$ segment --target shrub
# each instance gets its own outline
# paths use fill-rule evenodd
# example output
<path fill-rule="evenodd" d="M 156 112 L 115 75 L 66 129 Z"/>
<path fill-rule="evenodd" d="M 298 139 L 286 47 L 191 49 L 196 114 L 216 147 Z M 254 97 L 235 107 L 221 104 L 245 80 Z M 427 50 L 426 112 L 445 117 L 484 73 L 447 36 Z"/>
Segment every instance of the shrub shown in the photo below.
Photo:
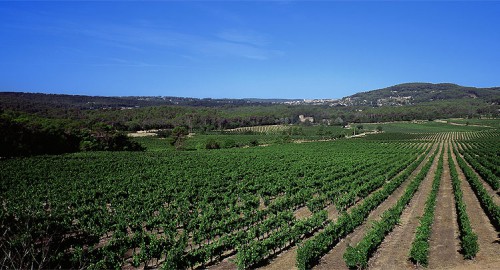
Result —
<path fill-rule="evenodd" d="M 219 143 L 215 140 L 213 139 L 209 139 L 205 144 L 205 148 L 208 149 L 219 149 L 220 147 Z"/>
<path fill-rule="evenodd" d="M 238 146 L 235 140 L 231 139 L 228 139 L 224 141 L 223 146 L 225 148 L 234 148 Z"/>

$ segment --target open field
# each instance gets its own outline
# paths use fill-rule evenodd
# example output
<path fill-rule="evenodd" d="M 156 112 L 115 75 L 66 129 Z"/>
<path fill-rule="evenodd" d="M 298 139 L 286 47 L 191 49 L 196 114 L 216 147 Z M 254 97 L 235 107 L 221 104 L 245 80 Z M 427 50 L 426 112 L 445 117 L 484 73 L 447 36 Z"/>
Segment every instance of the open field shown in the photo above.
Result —
<path fill-rule="evenodd" d="M 159 138 L 137 138 L 148 147 L 146 152 L 92 152 L 0 160 L 1 240 L 0 268 L 29 268 L 36 265 L 45 268 L 154 268 L 173 269 L 196 268 L 222 269 L 251 268 L 278 269 L 340 269 L 357 268 L 380 269 L 412 269 L 426 265 L 430 269 L 492 269 L 500 267 L 500 170 L 500 131 L 491 128 L 430 122 L 421 124 L 403 123 L 381 124 L 384 132 L 359 138 L 303 143 L 273 143 L 275 136 L 266 147 L 256 147 L 190 151 L 176 151 Z M 210 136 L 221 141 L 262 135 L 196 135 L 185 142 L 194 145 Z"/>

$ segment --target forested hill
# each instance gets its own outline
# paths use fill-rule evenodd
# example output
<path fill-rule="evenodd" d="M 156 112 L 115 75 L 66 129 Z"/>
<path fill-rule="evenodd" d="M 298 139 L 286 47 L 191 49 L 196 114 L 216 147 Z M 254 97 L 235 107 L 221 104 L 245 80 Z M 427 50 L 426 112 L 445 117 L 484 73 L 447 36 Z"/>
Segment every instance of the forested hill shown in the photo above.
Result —
<path fill-rule="evenodd" d="M 435 84 L 427 83 L 406 83 L 371 91 L 358 93 L 338 100 L 334 99 L 303 100 L 299 99 L 257 99 L 253 98 L 241 99 L 224 99 L 152 96 L 105 97 L 101 96 L 68 95 L 54 94 L 8 92 L 0 92 L 0 109 L 21 111 L 33 113 L 58 109 L 75 109 L 79 110 L 108 109 L 120 109 L 168 105 L 177 105 L 195 107 L 228 107 L 281 104 L 292 105 L 315 105 L 338 106 L 367 106 L 371 107 L 412 105 L 440 101 L 463 100 L 474 100 L 481 103 L 500 105 L 500 87 L 484 88 L 466 87 L 448 83 Z"/>
<path fill-rule="evenodd" d="M 469 99 L 477 99 L 489 103 L 500 103 L 500 87 L 484 88 L 466 87 L 449 83 L 441 83 L 437 84 L 427 83 L 405 83 L 381 89 L 358 93 L 342 99 L 342 104 L 349 106 L 398 106 L 407 105 L 444 100 Z"/>
<path fill-rule="evenodd" d="M 115 97 L 93 96 L 75 95 L 53 94 L 10 92 L 0 92 L 0 109 L 9 109 L 34 113 L 39 111 L 59 109 L 77 109 L 82 110 L 105 109 L 123 109 L 167 105 L 176 105 L 198 107 L 242 106 L 245 105 L 253 105 L 272 104 L 296 101 L 299 100 L 279 99 L 223 99 L 201 98 L 178 97 L 158 96 L 135 96 Z"/>

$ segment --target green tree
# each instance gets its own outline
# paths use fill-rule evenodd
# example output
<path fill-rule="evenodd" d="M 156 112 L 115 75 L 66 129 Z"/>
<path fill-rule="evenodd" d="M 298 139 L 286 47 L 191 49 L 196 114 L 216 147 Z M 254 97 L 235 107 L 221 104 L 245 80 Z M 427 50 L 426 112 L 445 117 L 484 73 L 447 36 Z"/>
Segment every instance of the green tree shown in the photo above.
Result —
<path fill-rule="evenodd" d="M 183 126 L 176 126 L 172 131 L 170 142 L 171 145 L 175 146 L 176 149 L 181 149 L 183 145 L 185 138 L 189 133 L 187 128 Z"/>
<path fill-rule="evenodd" d="M 320 136 L 326 135 L 325 134 L 325 130 L 323 126 L 320 126 L 319 129 L 318 129 L 316 134 Z"/>
<path fill-rule="evenodd" d="M 214 139 L 210 138 L 212 139 L 208 139 L 205 145 L 205 148 L 208 149 L 218 149 L 220 148 L 220 144 Z"/>

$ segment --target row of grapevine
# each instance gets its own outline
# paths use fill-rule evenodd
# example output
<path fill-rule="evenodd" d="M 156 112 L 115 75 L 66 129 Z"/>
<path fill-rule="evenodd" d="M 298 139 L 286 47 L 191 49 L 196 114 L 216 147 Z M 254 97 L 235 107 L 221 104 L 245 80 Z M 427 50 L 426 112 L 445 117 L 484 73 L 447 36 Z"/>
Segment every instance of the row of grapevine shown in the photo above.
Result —
<path fill-rule="evenodd" d="M 314 232 L 318 228 L 322 226 L 327 220 L 327 212 L 323 210 L 314 214 L 313 216 L 304 220 L 299 220 L 288 226 L 284 226 L 267 238 L 263 240 L 256 239 L 245 245 L 238 247 L 238 252 L 236 258 L 238 269 L 246 269 L 268 258 L 271 254 L 287 245 L 298 241 L 306 234 Z"/>
<path fill-rule="evenodd" d="M 302 195 L 300 196 L 294 196 L 296 195 L 280 197 L 271 204 L 264 210 L 258 211 L 255 216 L 260 220 L 265 219 L 265 213 L 275 213 L 281 211 L 285 211 L 291 207 L 296 209 L 296 207 L 302 205 L 306 197 L 310 197 L 310 193 L 305 190 L 301 190 L 297 195 Z M 366 173 L 370 175 L 374 173 L 373 169 L 369 174 L 368 172 L 371 166 L 367 166 L 363 164 L 365 166 L 361 167 L 358 173 Z M 350 182 L 344 177 L 334 181 L 338 182 Z M 389 166 L 392 159 L 384 160 L 388 163 L 385 166 Z M 233 248 L 227 245 L 226 245 L 226 248 Z M 300 200 L 294 200 L 298 198 Z M 256 220 L 252 218 L 251 220 Z M 261 221 L 256 221 L 257 223 Z M 352 170 L 346 171 L 348 172 Z M 196 250 L 193 252 L 197 252 Z"/>
<path fill-rule="evenodd" d="M 242 230 L 229 234 L 224 235 L 214 240 L 210 243 L 199 248 L 189 252 L 182 257 L 177 258 L 181 262 L 176 264 L 186 267 L 192 267 L 198 265 L 204 266 L 203 265 L 217 260 L 221 258 L 224 252 L 235 249 L 239 246 L 246 245 L 254 241 L 261 241 L 266 239 L 272 233 L 279 230 L 284 227 L 287 227 L 294 223 L 293 213 L 289 211 L 285 211 L 269 217 L 261 223 L 246 230 Z"/>
<path fill-rule="evenodd" d="M 494 190 L 498 190 L 500 187 L 500 181 L 499 177 L 500 173 L 500 166 L 494 164 L 483 156 L 490 156 L 486 154 L 480 149 L 475 149 L 470 149 L 467 151 L 460 151 L 463 155 L 465 159 L 474 169 Z"/>
<path fill-rule="evenodd" d="M 459 227 L 460 233 L 460 241 L 462 252 L 466 259 L 473 259 L 479 250 L 479 247 L 477 241 L 477 235 L 473 231 L 470 224 L 469 218 L 466 211 L 466 205 L 463 200 L 463 195 L 462 191 L 460 187 L 460 181 L 451 155 L 449 155 L 448 159 L 453 189 L 455 200 L 455 205 L 457 212 L 457 219 Z M 451 147 L 449 150 L 451 154 Z"/>
<path fill-rule="evenodd" d="M 460 167 L 465 175 L 466 179 L 469 183 L 476 195 L 482 207 L 494 226 L 500 231 L 500 206 L 495 204 L 492 198 L 488 193 L 482 184 L 480 180 L 474 172 L 466 163 L 461 157 L 458 151 L 455 147 L 453 150 L 455 154 L 458 163 Z"/>
<path fill-rule="evenodd" d="M 431 227 L 433 223 L 434 219 L 434 213 L 436 202 L 436 198 L 439 190 L 443 168 L 443 154 L 439 158 L 437 169 L 433 180 L 431 192 L 428 197 L 425 204 L 425 208 L 423 216 L 419 219 L 419 225 L 416 230 L 415 238 L 412 244 L 409 255 L 410 260 L 415 263 L 419 265 L 428 266 L 429 243 L 429 239 L 431 232 Z"/>
<path fill-rule="evenodd" d="M 475 157 L 479 156 L 485 159 L 494 165 L 499 166 L 500 162 L 497 158 L 499 156 L 500 144 L 487 140 L 477 140 L 475 141 L 463 141 L 459 143 L 463 148 L 467 148 L 466 152 L 472 153 Z"/>
<path fill-rule="evenodd" d="M 345 200 L 349 205 L 373 191 L 425 150 L 423 143 L 392 142 L 387 144 L 357 140 L 320 143 L 279 145 L 262 148 L 234 149 L 215 151 L 154 152 L 124 153 L 91 152 L 63 155 L 1 160 L 1 176 L 0 197 L 3 213 L 0 217 L 0 228 L 6 240 L 0 243 L 0 248 L 13 251 L 24 249 L 19 240 L 36 244 L 37 256 L 42 259 L 43 245 L 49 245 L 50 254 L 44 264 L 45 268 L 74 268 L 87 267 L 118 268 L 130 265 L 142 266 L 174 265 L 178 268 L 197 267 L 213 263 L 253 241 L 264 241 L 280 230 L 291 227 L 291 212 L 308 204 L 318 213 L 327 205 Z M 314 198 L 322 198 L 314 208 L 310 202 Z"/>
<path fill-rule="evenodd" d="M 396 161 L 389 160 L 388 164 L 384 166 L 381 166 L 377 169 L 372 171 L 372 174 L 368 175 L 365 177 L 357 179 L 357 181 L 353 181 L 348 185 L 344 185 L 344 188 L 338 189 L 337 193 L 338 192 L 343 192 L 344 194 L 338 197 L 336 201 L 336 209 L 343 211 L 355 204 L 357 198 L 363 198 L 378 188 L 379 188 L 388 180 L 395 176 L 405 168 L 413 161 L 410 160 L 406 162 L 402 160 L 398 160 L 399 164 L 395 166 Z"/>
<path fill-rule="evenodd" d="M 248 131 L 262 133 L 277 133 L 282 131 L 288 128 L 290 128 L 290 126 L 284 125 L 267 125 L 265 126 L 258 126 L 246 127 L 242 127 L 231 129 L 224 130 L 225 132 L 236 133 L 243 133 Z"/>
<path fill-rule="evenodd" d="M 374 170 L 370 166 L 366 167 L 354 174 L 347 177 L 345 175 L 343 178 L 337 179 L 330 183 L 335 183 L 340 184 L 333 188 L 329 186 L 330 190 L 335 191 L 335 197 L 342 201 L 342 199 L 352 193 L 352 191 L 359 195 L 359 190 L 363 190 L 365 193 L 371 186 L 370 192 L 390 178 L 394 176 L 412 162 L 410 160 L 395 167 L 392 167 L 395 161 L 403 161 L 400 156 L 385 160 L 385 164 Z M 315 212 L 325 206 L 324 201 L 326 201 L 326 195 L 311 198 L 311 200 L 317 205 L 315 209 L 311 206 Z M 257 256 L 255 260 L 260 261 L 264 256 Z M 316 231 L 320 227 L 316 227 L 310 231 Z M 245 260 L 240 264 L 248 265 Z M 323 198 L 323 203 L 319 201 L 319 198 Z M 343 191 L 351 190 L 351 192 L 345 193 Z M 383 175 L 380 177 L 373 177 L 377 175 Z M 374 181 L 378 181 L 377 185 L 375 185 Z M 267 256 L 267 252 L 262 253 Z M 330 192 L 329 197 L 333 196 Z M 363 177 L 358 177 L 362 175 L 366 175 Z M 254 263 L 254 260 L 250 261 Z"/>
<path fill-rule="evenodd" d="M 380 220 L 373 223 L 371 227 L 360 242 L 355 246 L 349 246 L 344 254 L 344 259 L 348 268 L 366 268 L 370 257 L 377 248 L 382 242 L 385 237 L 394 227 L 398 222 L 401 214 L 410 201 L 420 185 L 425 178 L 430 169 L 437 152 L 437 150 L 429 159 L 422 169 L 406 188 L 404 194 L 399 199 L 395 205 L 383 213 Z"/>
<path fill-rule="evenodd" d="M 297 250 L 297 267 L 300 269 L 309 269 L 341 239 L 350 233 L 364 221 L 371 211 L 377 207 L 381 203 L 403 183 L 424 159 L 431 149 L 424 153 L 401 173 L 390 181 L 384 184 L 381 189 L 373 193 L 364 199 L 361 204 L 355 206 L 347 212 L 340 215 L 337 221 L 326 226 L 324 230 L 316 235 L 312 238 L 302 243 Z"/>

